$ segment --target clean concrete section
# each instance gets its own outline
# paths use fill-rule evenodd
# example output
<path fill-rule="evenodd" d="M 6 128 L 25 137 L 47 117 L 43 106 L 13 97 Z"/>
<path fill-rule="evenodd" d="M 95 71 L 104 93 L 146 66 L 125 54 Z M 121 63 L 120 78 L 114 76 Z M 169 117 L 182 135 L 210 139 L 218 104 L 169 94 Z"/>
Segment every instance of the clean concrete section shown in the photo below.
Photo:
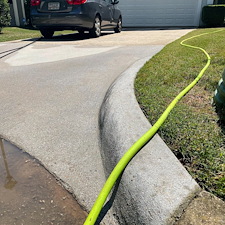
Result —
<path fill-rule="evenodd" d="M 37 50 L 34 46 L 30 45 L 20 50 L 20 54 L 18 54 L 12 57 L 7 59 L 8 60 L 4 61 L 12 66 L 19 66 L 37 64 L 42 63 L 55 62 L 63 60 L 71 59 L 75 58 L 82 57 L 99 54 L 112 50 L 117 47 L 103 47 L 93 48 L 89 47 L 83 48 L 79 48 L 79 52 L 77 49 L 77 46 L 62 45 L 60 46 L 51 47 L 51 49 L 49 52 L 47 46 L 44 48 L 39 49 L 38 47 Z"/>
<path fill-rule="evenodd" d="M 167 146 L 158 135 L 155 135 L 151 141 L 137 154 L 125 170 L 120 183 L 115 200 L 114 207 L 118 218 L 121 224 L 138 224 L 159 225 L 174 224 L 176 217 L 180 216 L 184 209 L 200 190 L 200 188 L 180 163 Z M 151 126 L 142 112 L 136 100 L 134 93 L 133 83 L 137 72 L 148 59 L 142 59 L 136 63 L 122 74 L 112 85 L 108 91 L 101 109 L 100 124 L 101 130 L 100 130 L 102 145 L 102 153 L 104 166 L 108 175 L 122 156 Z"/>
<path fill-rule="evenodd" d="M 7 42 L 3 43 L 5 42 L 0 43 L 0 59 L 4 58 L 9 55 L 11 55 L 11 54 L 20 50 L 30 45 L 35 42 L 35 41 L 39 38 L 27 41 L 22 41 L 18 40 L 20 41 Z"/>
<path fill-rule="evenodd" d="M 105 181 L 105 175 L 100 153 L 99 140 L 99 126 L 98 121 L 99 111 L 107 90 L 115 79 L 141 58 L 143 64 L 148 56 L 152 56 L 162 49 L 165 45 L 190 31 L 191 30 L 167 30 L 125 31 L 120 34 L 106 34 L 97 39 L 86 39 L 80 40 L 79 35 L 74 35 L 73 40 L 56 38 L 50 41 L 43 39 L 37 42 L 25 41 L 5 43 L 0 45 L 0 53 L 15 49 L 14 53 L 1 58 L 0 89 L 1 106 L 0 111 L 0 135 L 38 159 L 48 170 L 61 180 L 68 189 L 74 194 L 81 205 L 90 210 Z M 108 225 L 117 223 L 110 210 L 102 222 Z M 195 185 L 191 180 L 184 191 L 183 198 L 189 194 L 188 188 L 193 189 Z M 144 177 L 140 178 L 140 172 L 136 172 L 133 178 L 141 182 Z M 134 195 L 131 199 L 126 200 L 132 202 L 140 195 Z M 28 50 L 21 48 L 22 43 L 25 47 L 29 43 Z M 68 50 L 68 45 L 72 51 L 67 58 Z M 133 121 L 137 127 L 143 126 L 137 122 Z M 182 170 L 181 177 L 187 173 Z M 171 207 L 169 198 L 167 207 Z M 54 56 L 58 53 L 61 58 Z M 151 188 L 155 185 L 151 181 Z M 160 188 L 156 194 L 162 192 Z M 139 155 L 136 161 L 141 160 Z M 143 124 L 145 131 L 147 126 Z M 154 213 L 148 210 L 148 214 Z M 156 185 L 153 190 L 158 189 Z M 128 140 L 134 137 L 127 137 Z M 118 107 L 122 107 L 119 102 Z M 146 198 L 143 194 L 141 198 Z M 182 197 L 177 199 L 181 201 Z M 147 168 L 143 167 L 143 171 Z"/>

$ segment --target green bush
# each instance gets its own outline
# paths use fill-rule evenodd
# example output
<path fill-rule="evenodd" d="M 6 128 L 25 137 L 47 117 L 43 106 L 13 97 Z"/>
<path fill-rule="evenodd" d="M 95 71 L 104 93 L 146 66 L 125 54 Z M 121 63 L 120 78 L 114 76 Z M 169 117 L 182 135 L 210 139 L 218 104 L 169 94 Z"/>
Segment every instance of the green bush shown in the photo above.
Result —
<path fill-rule="evenodd" d="M 213 4 L 225 4 L 225 0 L 217 0 L 213 2 L 215 3 Z"/>
<path fill-rule="evenodd" d="M 10 8 L 8 3 L 7 0 L 0 0 L 0 34 L 2 29 L 5 26 L 9 26 L 10 24 L 11 19 L 10 14 Z"/>
<path fill-rule="evenodd" d="M 202 21 L 208 26 L 223 26 L 224 22 L 225 12 L 225 5 L 206 5 L 208 6 L 204 6 L 202 10 Z"/>

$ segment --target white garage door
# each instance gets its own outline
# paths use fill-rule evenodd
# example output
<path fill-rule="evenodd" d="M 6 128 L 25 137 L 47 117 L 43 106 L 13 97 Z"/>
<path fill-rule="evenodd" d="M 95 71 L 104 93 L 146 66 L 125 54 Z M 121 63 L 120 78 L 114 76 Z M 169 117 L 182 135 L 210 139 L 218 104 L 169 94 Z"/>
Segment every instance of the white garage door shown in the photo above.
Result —
<path fill-rule="evenodd" d="M 201 12 L 202 0 L 120 0 L 119 4 L 119 8 L 120 8 L 123 14 L 123 25 L 130 27 L 134 26 L 143 27 L 145 26 L 150 27 L 175 26 L 199 26 L 200 12 Z"/>

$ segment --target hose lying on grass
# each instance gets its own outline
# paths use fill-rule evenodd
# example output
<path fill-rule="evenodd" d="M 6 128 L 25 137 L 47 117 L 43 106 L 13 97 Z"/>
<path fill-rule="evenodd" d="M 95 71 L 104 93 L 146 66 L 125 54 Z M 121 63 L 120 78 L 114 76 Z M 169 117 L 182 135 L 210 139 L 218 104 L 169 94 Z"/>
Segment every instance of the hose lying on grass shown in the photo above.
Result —
<path fill-rule="evenodd" d="M 116 181 L 122 173 L 125 168 L 131 160 L 141 149 L 156 133 L 161 126 L 167 118 L 169 114 L 181 98 L 189 92 L 197 83 L 201 78 L 209 66 L 211 59 L 209 55 L 203 48 L 186 44 L 184 43 L 187 41 L 201 36 L 219 32 L 223 29 L 214 31 L 193 36 L 184 40 L 180 44 L 183 46 L 196 49 L 201 51 L 205 54 L 207 58 L 207 62 L 203 69 L 200 72 L 196 78 L 185 88 L 179 93 L 169 105 L 154 125 L 137 141 L 130 147 L 117 164 L 111 173 L 104 185 L 87 218 L 83 225 L 94 225 L 105 202 Z"/>

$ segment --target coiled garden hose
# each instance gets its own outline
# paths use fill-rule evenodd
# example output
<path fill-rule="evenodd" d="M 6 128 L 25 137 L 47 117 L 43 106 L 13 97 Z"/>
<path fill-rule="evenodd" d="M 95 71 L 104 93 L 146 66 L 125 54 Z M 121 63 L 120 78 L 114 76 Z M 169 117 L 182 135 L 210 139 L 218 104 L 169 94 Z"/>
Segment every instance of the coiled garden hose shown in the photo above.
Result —
<path fill-rule="evenodd" d="M 211 59 L 209 55 L 203 48 L 186 44 L 185 42 L 194 38 L 222 31 L 222 29 L 211 32 L 205 33 L 199 35 L 193 36 L 184 40 L 179 43 L 183 46 L 200 50 L 206 55 L 207 59 L 207 63 L 197 76 L 192 83 L 191 83 L 177 95 L 174 99 L 169 105 L 157 121 L 143 136 L 130 147 L 120 160 L 111 173 L 104 185 L 87 218 L 83 225 L 94 225 L 105 202 L 115 183 L 125 168 L 131 160 L 140 150 L 155 134 L 166 119 L 171 111 L 182 97 L 188 93 L 197 83 L 201 78 L 209 66 Z"/>

